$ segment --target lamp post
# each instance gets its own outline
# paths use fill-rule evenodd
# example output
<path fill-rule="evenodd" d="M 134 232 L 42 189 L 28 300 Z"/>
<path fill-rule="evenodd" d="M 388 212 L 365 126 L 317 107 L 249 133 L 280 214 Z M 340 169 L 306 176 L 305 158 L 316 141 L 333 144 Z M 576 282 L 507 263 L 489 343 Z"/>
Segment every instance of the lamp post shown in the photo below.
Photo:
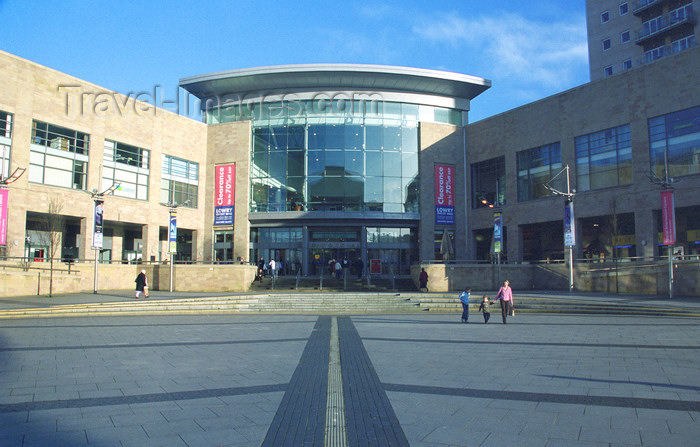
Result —
<path fill-rule="evenodd" d="M 570 168 L 568 164 L 562 170 L 543 186 L 555 195 L 565 197 L 564 224 L 564 245 L 568 248 L 569 256 L 569 290 L 571 293 L 574 289 L 574 264 L 573 249 L 575 245 L 575 229 L 574 206 L 573 202 L 575 197 L 576 190 L 571 188 L 570 183 Z M 549 184 L 552 182 L 564 172 L 566 172 L 566 192 L 560 191 Z"/>
<path fill-rule="evenodd" d="M 174 256 L 177 250 L 177 222 L 176 224 L 177 209 L 179 205 L 186 205 L 190 202 L 187 200 L 181 204 L 175 203 L 174 198 L 174 188 L 173 188 L 170 202 L 160 204 L 169 208 L 168 242 L 169 242 L 168 249 L 170 256 L 170 272 L 169 291 L 173 293 L 174 265 Z"/>
<path fill-rule="evenodd" d="M 499 199 L 498 181 L 496 187 L 495 203 L 490 202 L 483 194 L 480 197 L 480 202 L 487 207 L 494 210 L 493 217 L 493 251 L 496 255 L 497 263 L 497 287 L 501 282 L 501 254 L 503 250 L 503 217 L 501 209 L 502 203 Z"/>
<path fill-rule="evenodd" d="M 105 196 L 111 194 L 120 187 L 120 183 L 115 183 L 104 191 L 98 193 L 96 188 L 89 192 L 94 203 L 94 209 L 93 213 L 94 223 L 93 230 L 92 247 L 95 251 L 94 266 L 94 272 L 93 293 L 97 295 L 98 285 L 98 254 L 102 246 L 103 228 L 103 205 Z"/>
<path fill-rule="evenodd" d="M 673 248 L 676 242 L 675 215 L 673 192 L 673 184 L 680 181 L 668 176 L 668 165 L 667 152 L 666 150 L 664 161 L 664 178 L 659 177 L 653 170 L 650 170 L 647 176 L 652 184 L 660 185 L 663 189 L 661 193 L 662 205 L 663 237 L 663 244 L 667 246 L 668 251 L 669 269 L 669 299 L 673 299 L 674 294 L 673 285 L 674 281 L 673 260 Z"/>

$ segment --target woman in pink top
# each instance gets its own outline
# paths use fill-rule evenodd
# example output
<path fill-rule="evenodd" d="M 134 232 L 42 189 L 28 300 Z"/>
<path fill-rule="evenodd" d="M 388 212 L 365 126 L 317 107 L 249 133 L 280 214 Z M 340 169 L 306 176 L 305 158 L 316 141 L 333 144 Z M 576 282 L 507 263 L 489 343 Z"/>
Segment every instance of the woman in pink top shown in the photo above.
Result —
<path fill-rule="evenodd" d="M 495 298 L 496 300 L 500 300 L 501 309 L 502 313 L 502 319 L 504 324 L 506 324 L 507 317 L 513 307 L 513 302 L 512 291 L 509 285 L 509 281 L 505 280 L 499 290 Z"/>

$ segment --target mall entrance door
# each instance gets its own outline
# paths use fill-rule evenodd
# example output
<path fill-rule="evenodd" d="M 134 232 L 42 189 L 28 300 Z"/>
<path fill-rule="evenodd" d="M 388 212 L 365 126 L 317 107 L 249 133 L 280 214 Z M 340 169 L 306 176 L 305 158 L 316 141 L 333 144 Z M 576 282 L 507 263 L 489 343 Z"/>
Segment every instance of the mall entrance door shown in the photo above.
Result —
<path fill-rule="evenodd" d="M 355 262 L 361 257 L 359 249 L 355 248 L 310 248 L 309 265 L 309 271 L 311 276 L 321 276 L 321 269 L 325 269 L 323 274 L 326 278 L 330 277 L 330 260 L 340 261 L 343 265 L 343 259 L 347 259 L 350 270 L 347 275 L 356 274 L 356 270 Z"/>

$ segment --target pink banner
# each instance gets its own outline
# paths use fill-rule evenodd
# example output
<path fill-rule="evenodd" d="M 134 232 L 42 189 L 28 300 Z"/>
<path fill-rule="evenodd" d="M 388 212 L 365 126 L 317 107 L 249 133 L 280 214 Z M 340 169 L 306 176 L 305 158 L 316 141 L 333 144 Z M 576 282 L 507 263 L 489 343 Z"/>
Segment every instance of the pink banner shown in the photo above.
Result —
<path fill-rule="evenodd" d="M 663 245 L 674 245 L 676 242 L 675 216 L 673 191 L 671 190 L 661 192 L 662 208 L 663 232 Z"/>
<path fill-rule="evenodd" d="M 454 166 L 440 165 L 435 165 L 435 201 L 436 219 L 435 223 L 438 225 L 455 225 L 454 206 L 454 191 L 455 187 L 454 174 Z"/>
<path fill-rule="evenodd" d="M 215 166 L 215 206 L 214 225 L 233 225 L 234 200 L 235 188 L 235 163 L 228 165 Z"/>
<path fill-rule="evenodd" d="M 9 189 L 0 189 L 0 245 L 6 245 L 8 212 L 8 203 Z"/>

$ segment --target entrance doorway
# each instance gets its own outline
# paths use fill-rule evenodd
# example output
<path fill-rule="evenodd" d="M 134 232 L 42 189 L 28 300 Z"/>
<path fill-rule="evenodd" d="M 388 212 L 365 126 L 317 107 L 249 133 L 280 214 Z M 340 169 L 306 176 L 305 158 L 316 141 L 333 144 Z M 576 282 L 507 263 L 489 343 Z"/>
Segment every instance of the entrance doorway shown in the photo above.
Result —
<path fill-rule="evenodd" d="M 313 248 L 310 250 L 309 263 L 309 273 L 313 276 L 321 276 L 321 269 L 325 268 L 324 272 L 324 276 L 329 277 L 331 272 L 330 267 L 330 260 L 340 261 L 342 266 L 344 260 L 347 260 L 347 266 L 350 270 L 348 274 L 357 275 L 357 260 L 361 258 L 360 250 L 356 248 Z"/>

